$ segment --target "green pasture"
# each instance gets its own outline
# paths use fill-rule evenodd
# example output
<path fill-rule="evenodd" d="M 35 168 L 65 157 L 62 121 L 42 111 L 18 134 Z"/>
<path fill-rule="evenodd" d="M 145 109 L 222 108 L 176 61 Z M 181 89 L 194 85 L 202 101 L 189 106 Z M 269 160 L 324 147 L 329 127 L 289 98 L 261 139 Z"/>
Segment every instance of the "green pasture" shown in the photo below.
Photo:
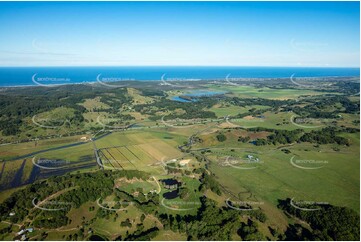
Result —
<path fill-rule="evenodd" d="M 255 147 L 258 153 L 259 159 L 264 162 L 253 169 L 238 169 L 234 167 L 226 166 L 220 166 L 216 160 L 212 161 L 211 171 L 215 173 L 221 183 L 236 194 L 246 191 L 250 191 L 258 200 L 268 202 L 276 205 L 278 199 L 292 198 L 320 202 L 327 202 L 334 205 L 349 207 L 359 212 L 359 173 L 360 167 L 359 160 L 357 144 L 350 147 L 341 147 L 340 151 L 334 151 L 330 145 L 317 148 L 309 144 L 298 144 L 286 148 L 292 152 L 290 154 L 286 154 L 274 146 Z M 315 169 L 304 169 L 293 166 L 290 159 L 294 156 L 294 160 L 314 161 L 319 162 L 327 161 L 321 168 Z M 315 164 L 303 163 L 295 163 L 304 167 L 319 167 Z"/>
<path fill-rule="evenodd" d="M 248 85 L 241 85 L 237 86 L 229 85 L 214 85 L 212 84 L 207 86 L 213 90 L 230 92 L 234 95 L 244 98 L 255 98 L 278 99 L 294 99 L 302 95 L 320 95 L 324 93 L 311 90 L 301 89 L 273 89 L 266 87 L 258 88 L 254 86 Z"/>

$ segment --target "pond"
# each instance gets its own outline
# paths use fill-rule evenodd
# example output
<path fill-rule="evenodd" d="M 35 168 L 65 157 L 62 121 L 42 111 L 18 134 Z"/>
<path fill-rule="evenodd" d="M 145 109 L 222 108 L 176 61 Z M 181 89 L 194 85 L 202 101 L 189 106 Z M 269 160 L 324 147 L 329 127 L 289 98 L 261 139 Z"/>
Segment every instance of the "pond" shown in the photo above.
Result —
<path fill-rule="evenodd" d="M 179 96 L 174 96 L 176 97 L 172 97 L 171 100 L 181 102 L 192 102 L 192 101 L 185 99 L 184 99 Z M 194 99 L 193 100 L 194 102 Z"/>
<path fill-rule="evenodd" d="M 178 191 L 179 190 L 174 190 L 163 194 L 163 197 L 166 199 L 174 199 L 178 197 L 179 196 Z"/>
<path fill-rule="evenodd" d="M 166 186 L 170 186 L 177 185 L 180 183 L 175 179 L 172 179 L 170 178 L 168 179 L 164 179 L 160 181 Z"/>
<path fill-rule="evenodd" d="M 95 234 L 94 234 L 90 236 L 89 240 L 92 241 L 105 241 L 107 240 L 99 235 Z"/>
<path fill-rule="evenodd" d="M 197 90 L 191 93 L 185 95 L 187 96 L 194 97 L 201 97 L 212 96 L 225 94 L 227 92 L 221 91 L 207 91 Z"/>

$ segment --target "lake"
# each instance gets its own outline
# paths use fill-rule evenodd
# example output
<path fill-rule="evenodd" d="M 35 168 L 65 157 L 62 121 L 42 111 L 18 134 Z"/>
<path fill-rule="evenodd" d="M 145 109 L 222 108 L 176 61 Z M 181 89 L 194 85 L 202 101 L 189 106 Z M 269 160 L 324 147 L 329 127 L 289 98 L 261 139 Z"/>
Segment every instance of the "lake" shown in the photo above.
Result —
<path fill-rule="evenodd" d="M 194 97 L 206 97 L 220 95 L 224 94 L 227 92 L 219 91 L 210 91 L 198 90 L 194 90 L 196 91 L 179 96 L 172 97 L 171 100 L 175 101 L 184 102 L 194 102 L 198 100 L 195 98 Z M 182 96 L 193 97 L 191 100 L 190 100 L 183 98 L 182 97 Z"/>

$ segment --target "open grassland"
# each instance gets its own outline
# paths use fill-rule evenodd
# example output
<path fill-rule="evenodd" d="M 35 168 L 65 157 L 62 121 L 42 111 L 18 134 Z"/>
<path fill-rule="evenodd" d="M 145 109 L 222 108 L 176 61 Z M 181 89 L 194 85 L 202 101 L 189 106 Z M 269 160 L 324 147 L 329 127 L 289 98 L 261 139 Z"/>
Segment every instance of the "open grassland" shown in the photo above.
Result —
<path fill-rule="evenodd" d="M 9 197 L 15 192 L 24 188 L 24 186 L 20 186 L 22 187 L 18 187 L 9 189 L 2 191 L 0 191 L 0 203 L 1 203 L 7 199 Z"/>
<path fill-rule="evenodd" d="M 277 99 L 282 100 L 289 99 L 293 99 L 298 97 L 302 95 L 320 95 L 324 93 L 311 90 L 301 89 L 273 89 L 265 87 L 261 88 L 258 88 L 254 86 L 248 85 L 233 86 L 229 85 L 209 85 L 208 87 L 213 90 L 231 92 L 232 95 L 244 98 L 258 98 Z"/>
<path fill-rule="evenodd" d="M 208 110 L 214 112 L 219 118 L 229 116 L 235 116 L 235 115 L 248 112 L 251 109 L 260 110 L 270 108 L 269 106 L 255 105 L 243 107 L 231 105 L 228 104 L 222 105 L 217 104 Z"/>
<path fill-rule="evenodd" d="M 163 230 L 154 238 L 152 239 L 155 241 L 183 241 L 187 240 L 187 235 L 185 234 L 176 233 L 170 230 Z"/>
<path fill-rule="evenodd" d="M 30 159 L 24 159 L 22 160 L 18 160 L 5 162 L 1 162 L 0 165 L 1 172 L 0 174 L 0 178 L 1 190 L 11 187 L 17 187 L 23 184 L 29 183 L 32 182 L 32 178 L 31 173 L 33 166 L 33 165 Z"/>
<path fill-rule="evenodd" d="M 54 240 L 65 239 L 69 235 L 77 231 L 80 226 L 84 226 L 85 221 L 86 222 L 92 221 L 91 225 L 86 227 L 93 232 L 88 235 L 96 234 L 108 239 L 109 240 L 115 240 L 121 233 L 123 236 L 128 232 L 133 232 L 137 229 L 136 225 L 141 223 L 144 225 L 145 229 L 148 229 L 156 225 L 160 226 L 159 222 L 153 215 L 147 215 L 142 223 L 140 218 L 143 213 L 135 207 L 131 205 L 126 210 L 114 210 L 115 212 L 111 213 L 106 217 L 102 218 L 97 215 L 101 210 L 105 210 L 107 213 L 106 208 L 101 207 L 95 202 L 88 202 L 83 204 L 78 208 L 73 208 L 66 214 L 70 218 L 70 222 L 68 225 L 55 229 L 36 229 L 32 236 L 36 236 L 44 232 L 48 233 L 47 240 Z M 121 222 L 129 219 L 131 227 L 121 226 Z M 109 197 L 109 204 L 113 198 Z M 105 199 L 103 203 L 108 203 Z"/>
<path fill-rule="evenodd" d="M 128 93 L 133 99 L 135 104 L 143 104 L 155 102 L 153 98 L 141 95 L 141 92 L 138 90 L 134 88 L 127 88 Z"/>
<path fill-rule="evenodd" d="M 152 133 L 159 138 L 162 138 L 166 140 L 173 143 L 175 142 L 179 145 L 180 144 L 182 144 L 188 140 L 189 136 L 190 136 L 199 131 L 200 132 L 204 131 L 210 128 L 211 127 L 215 126 L 215 123 L 208 123 L 204 124 L 191 124 L 184 126 L 179 126 L 181 127 L 175 126 L 173 127 L 167 126 L 163 128 L 155 129 L 152 130 Z"/>
<path fill-rule="evenodd" d="M 85 128 L 88 129 L 92 127 L 102 127 L 102 125 L 97 121 L 99 120 L 101 121 L 105 119 L 109 115 L 105 112 L 87 112 L 83 114 L 83 116 L 86 121 L 84 125 Z"/>
<path fill-rule="evenodd" d="M 342 125 L 346 127 L 358 128 L 360 127 L 359 120 L 360 122 L 360 117 L 358 113 L 358 115 L 354 114 L 341 113 L 342 118 L 338 119 L 337 122 L 341 125 Z"/>
<path fill-rule="evenodd" d="M 217 129 L 213 129 L 208 132 L 203 132 L 199 133 L 198 137 L 202 139 L 202 143 L 196 143 L 193 147 L 194 149 L 207 148 L 211 148 L 213 147 L 229 149 L 234 148 L 254 148 L 255 146 L 250 143 L 243 143 L 238 141 L 239 136 L 245 137 L 249 136 L 251 140 L 259 138 L 266 138 L 271 133 L 264 131 L 258 132 L 241 129 L 234 129 L 226 130 L 222 132 Z M 227 138 L 224 142 L 219 142 L 216 137 L 220 133 L 224 134 Z"/>
<path fill-rule="evenodd" d="M 132 194 L 138 190 L 141 189 L 142 191 L 142 193 L 146 194 L 152 191 L 157 191 L 159 190 L 158 183 L 152 178 L 146 181 L 137 179 L 128 180 L 124 178 L 121 178 L 115 182 L 115 187 L 127 192 L 127 193 Z"/>
<path fill-rule="evenodd" d="M 104 103 L 99 100 L 102 98 L 98 97 L 96 97 L 92 99 L 85 99 L 83 103 L 80 104 L 87 109 L 89 111 L 94 111 L 94 109 L 106 109 L 111 107 L 109 105 Z"/>
<path fill-rule="evenodd" d="M 236 194 L 248 191 L 260 201 L 264 201 L 276 205 L 278 199 L 283 199 L 287 197 L 294 197 L 295 199 L 319 202 L 326 202 L 335 205 L 350 207 L 359 212 L 359 170 L 360 166 L 358 156 L 353 154 L 359 154 L 357 138 L 354 136 L 354 144 L 350 147 L 341 147 L 339 151 L 334 151 L 331 145 L 323 145 L 317 148 L 310 144 L 296 144 L 287 148 L 292 152 L 290 154 L 286 154 L 279 150 L 274 146 L 256 147 L 253 152 L 257 154 L 261 162 L 255 169 L 239 169 L 239 167 L 223 166 L 218 161 L 229 154 L 216 154 L 217 158 L 213 157 L 213 161 L 211 166 L 211 171 L 215 173 L 221 183 L 225 185 L 229 190 Z M 300 166 L 306 167 L 306 170 L 295 166 L 291 163 L 293 155 L 295 156 L 294 161 Z M 243 155 L 251 153 L 250 150 L 244 150 Z M 307 169 L 307 167 L 312 167 L 317 169 Z M 323 162 L 321 165 L 315 162 Z M 310 161 L 317 161 L 310 164 Z"/>
<path fill-rule="evenodd" d="M 296 129 L 315 130 L 325 127 L 327 123 L 330 123 L 334 120 L 327 120 L 323 119 L 318 120 L 316 119 L 306 124 L 303 123 L 299 124 L 293 120 L 298 116 L 291 112 L 280 112 L 268 111 L 260 115 L 255 116 L 257 117 L 248 116 L 241 118 L 231 118 L 223 124 L 223 127 L 234 127 L 251 128 L 260 127 L 272 129 L 277 129 L 292 130 Z M 341 124 L 343 124 L 342 120 L 337 121 Z M 326 124 L 322 123 L 326 121 Z"/>
<path fill-rule="evenodd" d="M 96 97 L 92 99 L 85 99 L 85 101 L 84 102 L 79 104 L 87 109 L 87 112 L 83 113 L 83 116 L 86 121 L 85 122 L 84 127 L 87 129 L 94 127 L 101 126 L 101 124 L 97 121 L 100 119 L 104 119 L 104 117 L 108 117 L 108 113 L 104 111 L 100 111 L 103 110 L 108 109 L 111 107 L 109 105 L 104 103 L 100 101 L 101 97 Z"/>
<path fill-rule="evenodd" d="M 23 118 L 21 127 L 20 128 L 21 132 L 17 135 L 16 140 L 26 139 L 30 137 L 44 137 L 55 136 L 66 135 L 73 132 L 77 132 L 82 125 L 79 121 L 76 120 L 76 110 L 72 108 L 59 107 L 52 110 L 34 115 L 30 117 Z"/>
<path fill-rule="evenodd" d="M 117 210 L 118 217 L 116 219 L 115 215 L 111 215 L 108 219 L 106 218 L 97 218 L 92 225 L 93 228 L 96 233 L 103 235 L 109 239 L 114 240 L 120 234 L 126 234 L 126 231 L 133 232 L 136 230 L 136 224 L 141 223 L 140 219 L 142 212 L 134 206 L 130 205 L 129 209 L 123 210 Z M 124 220 L 129 219 L 132 227 L 124 227 L 119 224 Z M 99 209 L 104 209 L 102 208 L 96 208 Z"/>
<path fill-rule="evenodd" d="M 89 135 L 75 135 L 75 136 L 56 138 L 47 139 L 28 142 L 12 144 L 1 145 L 0 148 L 0 160 L 5 160 L 32 153 L 38 151 L 46 149 L 70 144 L 74 143 L 81 142 L 81 137 L 89 137 Z"/>
<path fill-rule="evenodd" d="M 148 116 L 149 118 L 149 115 L 141 114 L 141 113 L 130 110 L 127 110 L 122 112 L 123 115 L 129 115 L 133 117 L 136 122 L 144 122 L 149 121 Z"/>
<path fill-rule="evenodd" d="M 187 129 L 167 128 L 165 128 L 160 129 L 154 129 L 150 131 L 154 138 L 160 139 L 169 144 L 175 147 L 180 144 L 181 144 L 188 139 L 189 135 L 190 135 L 192 130 Z"/>
<path fill-rule="evenodd" d="M 21 159 L 0 162 L 0 182 L 2 190 L 16 187 L 33 182 L 37 179 L 44 178 L 54 175 L 59 175 L 81 169 L 92 169 L 96 166 L 92 144 L 90 143 L 84 143 L 82 145 L 56 150 L 45 151 L 39 154 L 35 154 L 25 158 Z M 17 153 L 17 156 L 32 152 L 30 143 L 21 143 L 17 146 L 23 147 L 22 153 Z M 60 145 L 50 146 L 53 142 L 47 143 L 45 142 L 40 146 L 49 148 L 58 146 Z M 44 159 L 47 163 L 42 163 Z M 58 142 L 54 143 L 58 144 Z"/>
<path fill-rule="evenodd" d="M 14 192 L 35 181 L 71 173 L 76 174 L 72 182 L 81 179 L 79 174 L 99 171 L 99 182 L 90 182 L 86 185 L 102 184 L 95 190 L 100 200 L 89 199 L 79 207 L 71 207 L 66 213 L 70 221 L 55 229 L 36 228 L 35 232 L 29 233 L 30 240 L 40 240 L 43 232 L 48 234 L 47 240 L 77 240 L 68 236 L 85 229 L 80 240 L 88 240 L 93 233 L 109 240 L 124 239 L 143 225 L 145 230 L 157 226 L 160 230 L 154 240 L 187 240 L 187 235 L 166 230 L 153 212 L 148 213 L 148 205 L 128 204 L 128 198 L 119 198 L 116 190 L 121 190 L 142 202 L 154 198 L 157 214 L 180 215 L 196 215 L 200 206 L 200 197 L 204 196 L 215 201 L 218 207 L 228 207 L 226 201 L 247 203 L 267 216 L 265 223 L 246 212 L 240 212 L 241 222 L 247 223 L 250 218 L 259 224 L 259 230 L 269 239 L 280 239 L 270 233 L 269 226 L 279 229 L 283 234 L 289 225 L 294 223 L 295 219 L 287 216 L 278 206 L 279 199 L 292 198 L 296 201 L 305 201 L 324 203 L 351 208 L 359 213 L 360 179 L 359 144 L 359 132 L 350 129 L 338 135 L 350 140 L 351 146 L 332 144 L 321 145 L 302 142 L 272 145 L 264 145 L 260 142 L 251 142 L 257 139 L 267 139 L 274 131 L 252 131 L 248 129 L 259 127 L 282 130 L 302 129 L 307 132 L 327 127 L 346 127 L 359 128 L 359 114 L 354 105 L 316 90 L 296 89 L 282 89 L 283 83 L 273 87 L 269 83 L 261 87 L 246 85 L 237 86 L 206 84 L 210 91 L 221 91 L 226 94 L 197 100 L 193 103 L 172 103 L 169 98 L 189 93 L 191 89 L 170 90 L 174 87 L 161 87 L 156 91 L 165 90 L 167 101 L 161 104 L 161 95 L 145 96 L 153 94 L 141 89 L 127 88 L 125 94 L 129 99 L 123 99 L 115 93 L 105 93 L 90 99 L 86 98 L 78 104 L 87 109 L 84 113 L 68 107 L 56 108 L 50 111 L 39 113 L 36 120 L 45 125 L 59 124 L 64 125 L 57 129 L 45 128 L 35 124 L 30 116 L 24 118 L 18 138 L 59 137 L 22 143 L 0 145 L 0 202 L 5 200 Z M 174 190 L 161 183 L 161 179 L 176 179 L 180 184 L 177 197 L 173 198 L 168 194 Z M 316 119 L 302 123 L 295 123 L 296 113 L 303 116 L 334 117 L 329 119 Z M 60 167 L 42 167 L 42 159 L 60 163 Z M 100 172 L 101 166 L 106 170 L 126 170 L 125 176 L 115 177 L 116 172 Z M 129 178 L 130 170 L 146 171 L 148 175 Z M 67 137 L 60 137 L 74 130 L 86 134 Z M 90 140 L 94 133 L 106 135 L 98 139 Z M 231 235 L 234 240 L 245 240 L 235 233 Z M 79 194 L 84 191 L 82 182 L 78 187 Z M 13 234 L 21 228 L 14 223 Z M 270 101 L 265 99 L 283 100 L 292 99 L 296 101 Z M 20 224 L 31 222 L 31 215 Z M 68 118 L 78 120 L 78 123 L 67 122 Z M 95 154 L 99 155 L 101 162 L 97 163 Z M 110 173 L 112 180 L 104 184 Z M 349 97 L 355 101 L 359 101 L 359 97 Z M 5 227 L 6 223 L 0 223 L 0 229 Z M 123 130 L 124 125 L 129 125 L 127 130 Z M 119 202 L 124 202 L 119 210 Z M 11 240 L 15 237 L 2 237 Z M 223 193 L 218 196 L 219 188 Z M 69 146 L 79 142 L 78 146 Z M 132 115 L 133 120 L 125 115 Z M 156 192 L 160 197 L 153 197 Z M 105 129 L 99 132 L 100 127 Z"/>
<path fill-rule="evenodd" d="M 71 163 L 72 162 L 91 162 L 91 161 L 95 162 L 93 147 L 91 142 L 89 142 L 78 146 L 70 147 L 58 150 L 56 150 L 45 152 L 35 156 L 37 158 L 55 159 L 59 159 L 64 160 Z"/>

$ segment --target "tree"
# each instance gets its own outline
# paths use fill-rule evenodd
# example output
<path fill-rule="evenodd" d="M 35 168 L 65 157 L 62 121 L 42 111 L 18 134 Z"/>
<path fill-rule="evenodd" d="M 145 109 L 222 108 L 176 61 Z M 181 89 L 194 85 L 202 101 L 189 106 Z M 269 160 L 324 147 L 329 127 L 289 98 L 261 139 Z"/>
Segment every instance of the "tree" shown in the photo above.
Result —
<path fill-rule="evenodd" d="M 218 134 L 216 137 L 219 142 L 223 142 L 228 138 L 223 134 Z"/>

